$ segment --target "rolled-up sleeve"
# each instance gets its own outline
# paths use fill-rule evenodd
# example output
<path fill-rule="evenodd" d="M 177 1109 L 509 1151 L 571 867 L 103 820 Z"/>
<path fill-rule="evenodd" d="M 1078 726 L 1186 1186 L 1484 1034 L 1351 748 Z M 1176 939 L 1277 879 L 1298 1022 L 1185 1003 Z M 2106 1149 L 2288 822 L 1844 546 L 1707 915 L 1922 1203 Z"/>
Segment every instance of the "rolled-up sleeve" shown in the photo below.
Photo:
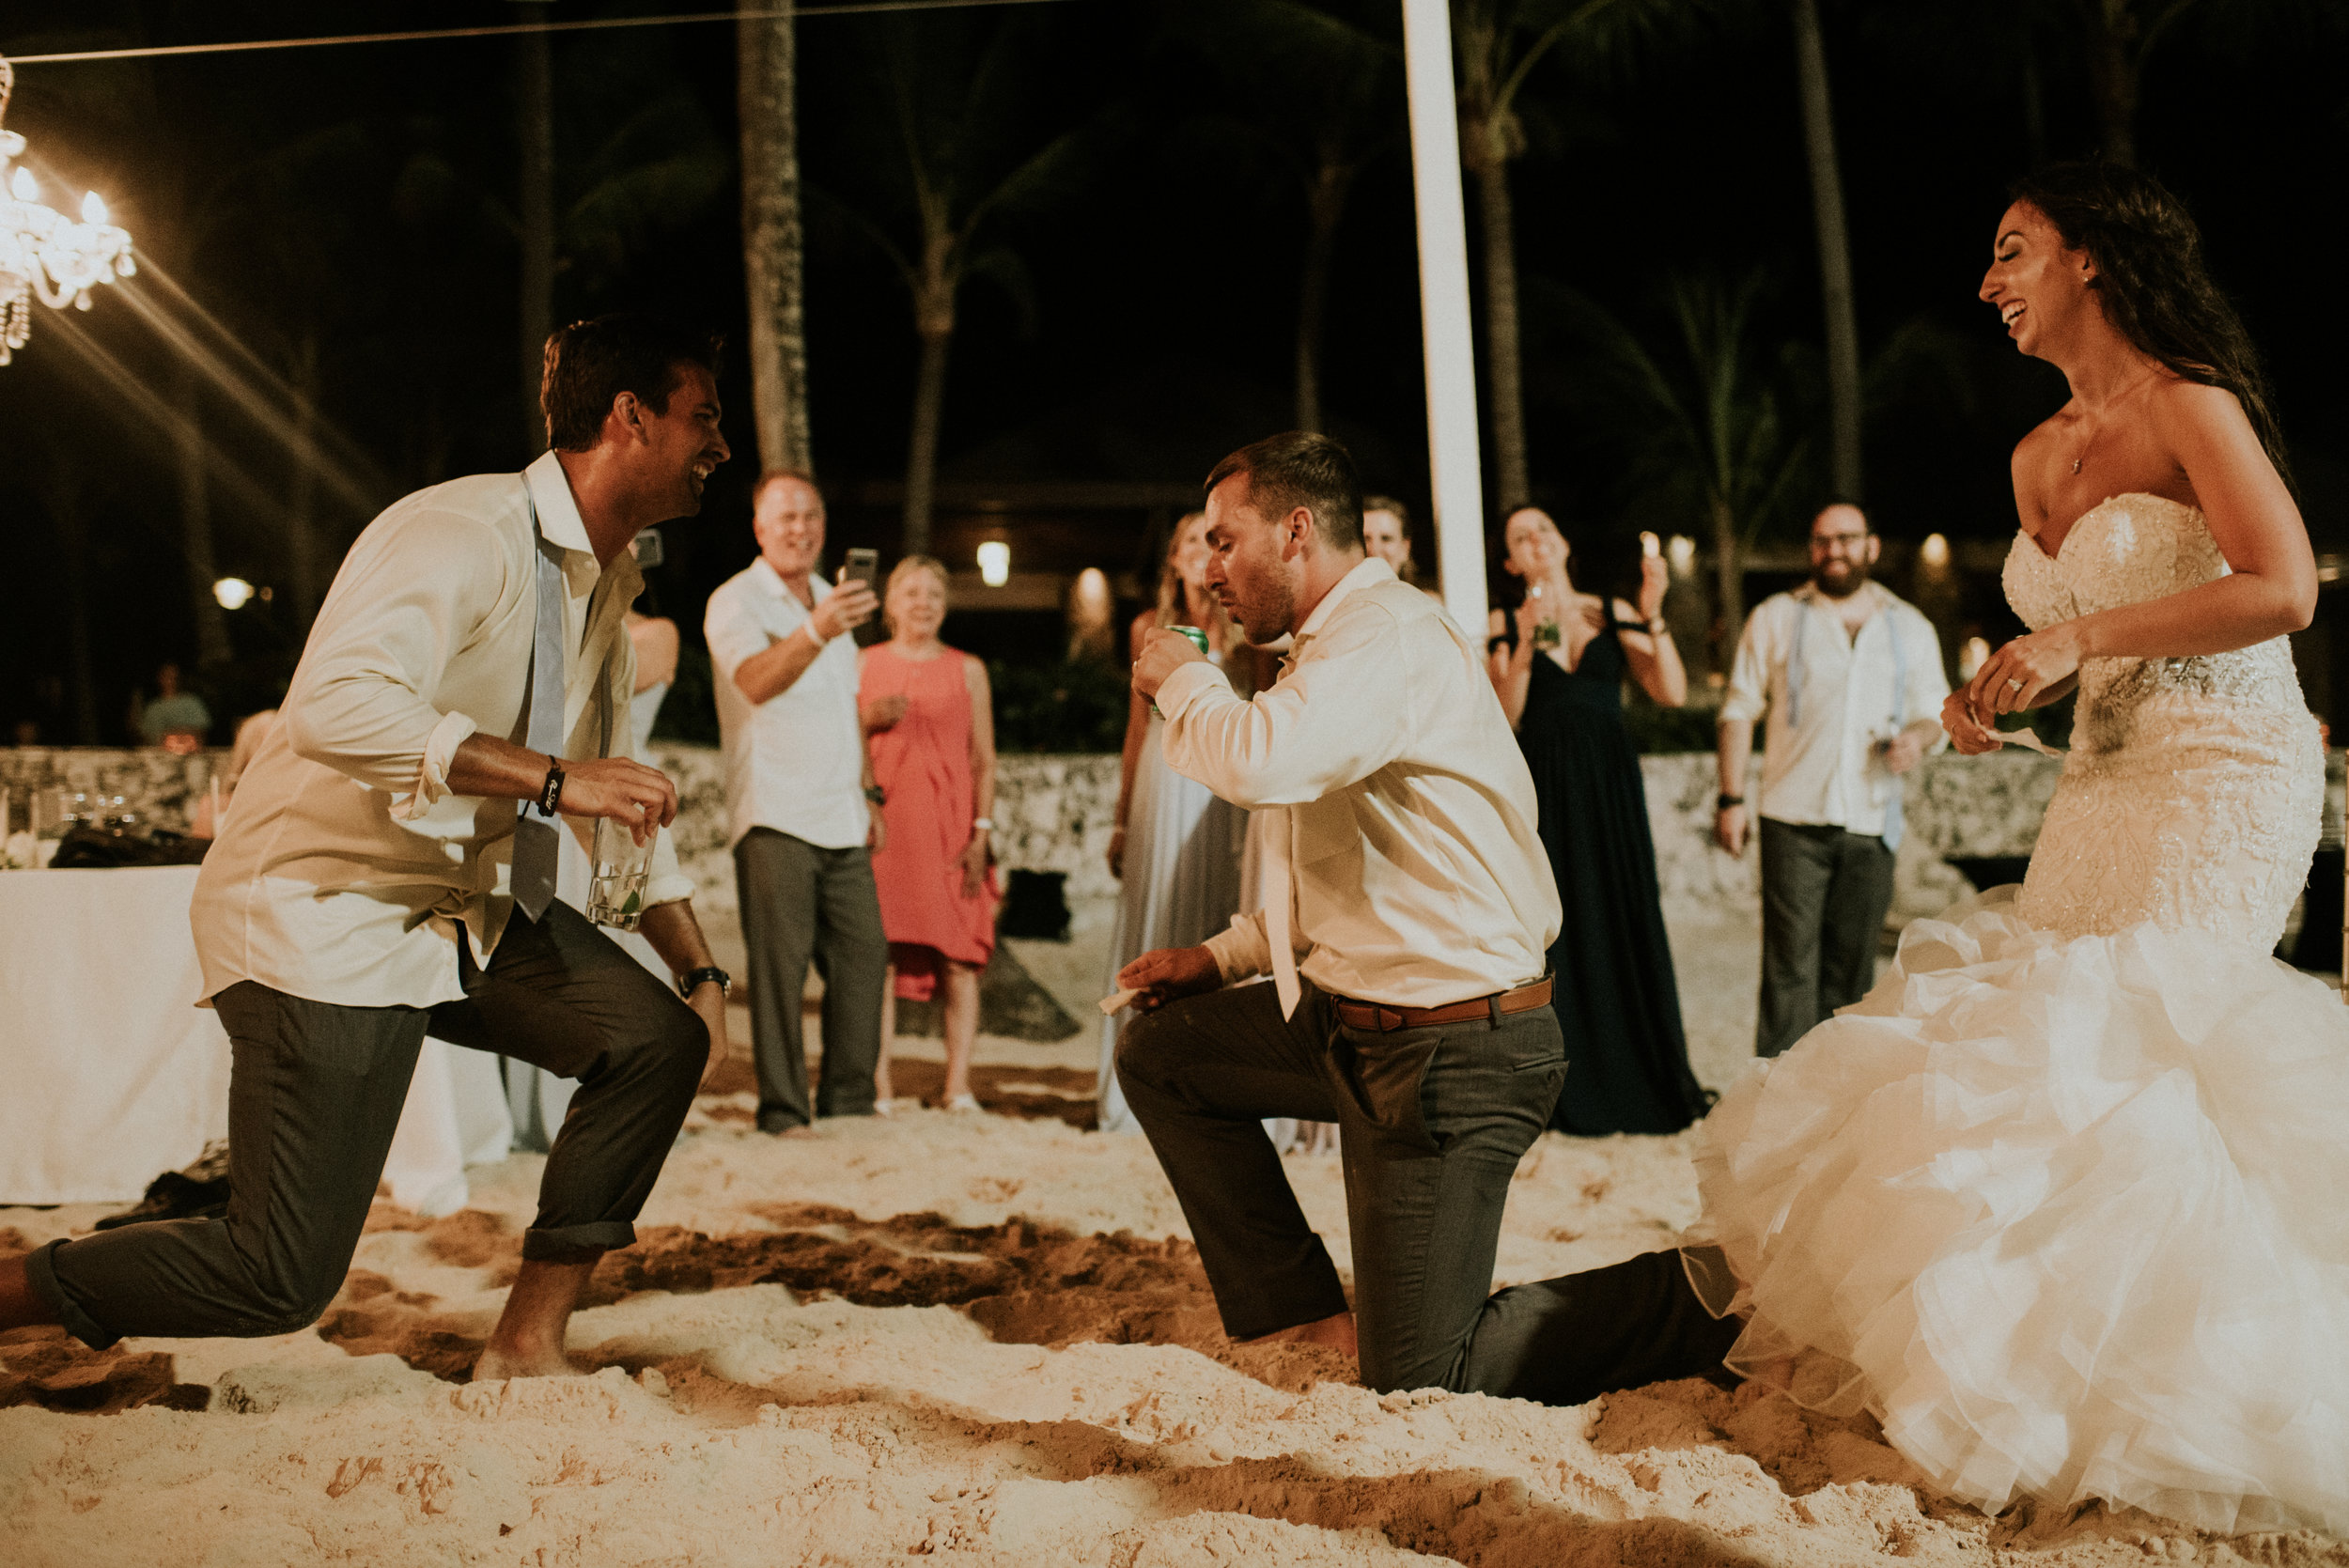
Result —
<path fill-rule="evenodd" d="M 706 607 L 704 630 L 715 679 L 730 686 L 741 662 L 764 651 L 774 639 L 759 622 L 737 584 L 729 584 L 713 593 Z"/>
<path fill-rule="evenodd" d="M 1895 629 L 1907 641 L 1904 658 L 1906 682 L 1903 697 L 1903 724 L 1938 718 L 1950 690 L 1937 632 L 1922 613 L 1911 613 L 1901 616 Z"/>
<path fill-rule="evenodd" d="M 1227 928 L 1207 938 L 1204 944 L 1216 960 L 1222 982 L 1227 986 L 1267 972 L 1270 967 L 1270 951 L 1261 910 L 1233 915 Z"/>
<path fill-rule="evenodd" d="M 345 567 L 331 601 L 319 619 L 283 706 L 288 744 L 297 754 L 393 795 L 396 815 L 415 817 L 447 793 L 447 769 L 458 747 L 476 727 L 472 716 L 439 710 L 428 694 L 437 691 L 453 655 L 469 642 L 498 604 L 505 590 L 505 555 L 488 523 L 443 510 L 415 513 Z M 500 564 L 497 570 L 484 571 L 484 556 Z"/>
<path fill-rule="evenodd" d="M 1722 721 L 1756 721 L 1763 717 L 1768 706 L 1768 689 L 1773 651 L 1769 644 L 1772 620 L 1766 608 L 1750 617 L 1741 635 L 1719 718 Z"/>
<path fill-rule="evenodd" d="M 1277 684 L 1248 701 L 1237 697 L 1220 670 L 1204 662 L 1185 664 L 1162 684 L 1157 699 L 1166 721 L 1162 748 L 1170 768 L 1245 809 L 1307 803 L 1359 782 L 1401 755 L 1408 742 L 1409 662 L 1390 613 L 1373 605 L 1336 616 Z"/>

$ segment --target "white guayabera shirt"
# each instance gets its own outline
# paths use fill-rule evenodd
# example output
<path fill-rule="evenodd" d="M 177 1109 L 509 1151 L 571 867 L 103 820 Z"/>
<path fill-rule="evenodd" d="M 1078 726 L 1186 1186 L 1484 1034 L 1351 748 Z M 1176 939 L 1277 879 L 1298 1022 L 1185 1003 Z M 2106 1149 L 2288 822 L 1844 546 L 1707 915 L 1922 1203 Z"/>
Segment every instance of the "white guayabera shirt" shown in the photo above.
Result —
<path fill-rule="evenodd" d="M 1271 970 L 1286 994 L 1295 985 L 1273 951 L 1268 925 L 1286 924 L 1293 969 L 1327 993 L 1395 1006 L 1439 1007 L 1537 980 L 1563 913 L 1539 832 L 1535 787 L 1478 653 L 1427 595 L 1396 580 L 1386 562 L 1370 557 L 1336 583 L 1305 622 L 1275 686 L 1242 701 L 1213 664 L 1184 664 L 1159 689 L 1166 762 L 1237 806 L 1270 813 L 1267 901 L 1285 898 L 1285 908 L 1245 914 L 1207 942 L 1227 982 Z M 1286 895 L 1273 868 L 1286 861 Z"/>
<path fill-rule="evenodd" d="M 803 629 L 812 615 L 763 557 L 719 587 L 707 603 L 705 633 L 712 662 L 723 744 L 731 845 L 761 826 L 822 848 L 846 848 L 864 845 L 870 823 L 863 786 L 863 737 L 858 709 L 860 672 L 853 637 L 832 637 L 791 686 L 756 705 L 735 683 L 741 663 Z M 818 606 L 832 594 L 831 586 L 811 574 L 811 598 Z"/>
<path fill-rule="evenodd" d="M 207 998 L 244 979 L 313 1001 L 353 1006 L 428 1006 L 462 996 L 456 942 L 461 933 L 485 962 L 513 908 L 508 884 L 516 801 L 450 794 L 446 773 L 457 746 L 477 731 L 521 742 L 535 629 L 537 557 L 530 513 L 561 553 L 565 584 L 564 756 L 598 756 L 609 722 L 611 755 L 634 753 L 628 714 L 636 660 L 622 620 L 643 580 L 629 551 L 599 568 L 558 458 L 549 452 L 521 474 L 463 477 L 407 496 L 376 518 L 350 550 L 318 616 L 274 730 L 244 774 L 200 875 L 191 914 Z M 656 842 L 646 906 L 692 895 L 666 831 Z"/>
<path fill-rule="evenodd" d="M 1792 824 L 1838 826 L 1854 834 L 1875 836 L 1888 831 L 1888 807 L 1902 785 L 1884 767 L 1875 745 L 1920 720 L 1937 719 L 1949 691 L 1937 633 L 1922 613 L 1873 582 L 1858 590 L 1875 601 L 1875 611 L 1855 638 L 1846 633 L 1836 606 L 1812 585 L 1771 597 L 1754 610 L 1739 643 L 1720 718 L 1751 721 L 1768 713 L 1759 815 Z"/>

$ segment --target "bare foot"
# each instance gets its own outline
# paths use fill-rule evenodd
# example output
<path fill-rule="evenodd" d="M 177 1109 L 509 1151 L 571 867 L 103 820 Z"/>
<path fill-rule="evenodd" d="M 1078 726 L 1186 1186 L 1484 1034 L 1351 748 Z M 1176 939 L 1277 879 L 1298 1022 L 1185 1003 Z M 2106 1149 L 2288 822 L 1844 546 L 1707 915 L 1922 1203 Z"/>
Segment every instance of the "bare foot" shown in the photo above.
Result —
<path fill-rule="evenodd" d="M 1317 1321 L 1301 1324 L 1239 1343 L 1253 1344 L 1294 1343 L 1323 1345 L 1342 1352 L 1350 1357 L 1359 1357 L 1356 1325 L 1352 1312 L 1346 1311 Z"/>
<path fill-rule="evenodd" d="M 585 1370 L 572 1361 L 558 1349 L 522 1350 L 501 1346 L 493 1343 L 485 1347 L 473 1371 L 472 1380 L 479 1383 L 518 1377 L 586 1375 Z"/>

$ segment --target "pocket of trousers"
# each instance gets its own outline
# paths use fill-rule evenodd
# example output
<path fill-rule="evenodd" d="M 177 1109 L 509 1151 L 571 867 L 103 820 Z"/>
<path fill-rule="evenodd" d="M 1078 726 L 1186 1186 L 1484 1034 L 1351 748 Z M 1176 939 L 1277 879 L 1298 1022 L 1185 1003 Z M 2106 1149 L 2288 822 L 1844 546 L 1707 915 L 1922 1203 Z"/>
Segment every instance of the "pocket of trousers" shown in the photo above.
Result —
<path fill-rule="evenodd" d="M 1362 1032 L 1340 1028 L 1331 1055 L 1340 1092 L 1383 1144 L 1403 1152 L 1424 1155 L 1439 1152 L 1439 1146 L 1427 1129 L 1422 1105 L 1426 1073 L 1445 1036 Z"/>

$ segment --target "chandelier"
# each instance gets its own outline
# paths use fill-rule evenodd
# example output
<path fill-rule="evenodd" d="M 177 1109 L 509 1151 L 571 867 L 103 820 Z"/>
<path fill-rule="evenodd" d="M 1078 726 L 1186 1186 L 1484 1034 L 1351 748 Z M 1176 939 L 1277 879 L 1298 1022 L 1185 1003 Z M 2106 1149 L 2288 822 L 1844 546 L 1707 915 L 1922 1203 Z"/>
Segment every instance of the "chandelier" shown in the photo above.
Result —
<path fill-rule="evenodd" d="M 15 163 L 27 147 L 23 135 L 0 127 L 0 365 L 7 365 L 30 334 L 30 299 L 35 292 L 52 309 L 90 308 L 90 287 L 136 272 L 128 232 L 110 223 L 104 202 L 93 192 L 85 195 L 78 223 L 43 204 L 40 184 L 29 170 Z M 4 118 L 13 82 L 13 68 L 0 56 L 0 120 Z"/>

